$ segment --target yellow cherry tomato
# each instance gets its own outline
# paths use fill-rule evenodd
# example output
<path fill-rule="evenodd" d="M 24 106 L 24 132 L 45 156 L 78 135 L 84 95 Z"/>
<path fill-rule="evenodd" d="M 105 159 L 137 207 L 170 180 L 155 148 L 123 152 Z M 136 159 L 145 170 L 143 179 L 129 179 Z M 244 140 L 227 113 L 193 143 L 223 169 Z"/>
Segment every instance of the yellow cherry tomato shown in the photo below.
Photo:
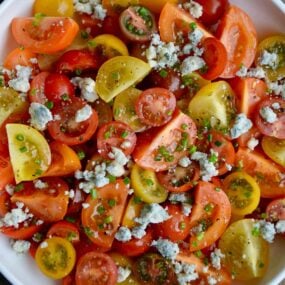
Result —
<path fill-rule="evenodd" d="M 72 17 L 74 12 L 73 4 L 73 0 L 36 0 L 34 3 L 34 14 L 41 13 L 47 16 L 57 16 Z"/>
<path fill-rule="evenodd" d="M 257 50 L 255 63 L 260 66 L 264 69 L 268 77 L 271 81 L 275 81 L 285 76 L 285 35 L 277 35 L 275 36 L 271 36 L 265 39 L 259 43 Z M 269 54 L 273 55 L 273 58 L 269 57 Z"/>
<path fill-rule="evenodd" d="M 263 151 L 265 152 L 267 156 L 268 156 L 275 162 L 279 164 L 284 167 L 285 167 L 285 142 L 284 138 L 283 140 L 272 137 L 264 136 L 261 143 Z"/>
<path fill-rule="evenodd" d="M 158 181 L 154 171 L 144 169 L 135 164 L 132 169 L 131 172 L 131 185 L 134 190 L 135 195 L 141 199 L 143 201 L 147 203 L 160 203 L 164 202 L 167 198 L 168 192 L 165 188 L 160 185 Z"/>
<path fill-rule="evenodd" d="M 122 267 L 125 270 L 129 271 L 130 273 L 129 275 L 124 281 L 115 283 L 118 285 L 139 285 L 138 281 L 136 281 L 132 271 L 133 263 L 133 262 L 131 259 L 116 252 L 111 252 L 109 255 L 111 256 L 115 263 L 118 267 Z"/>
<path fill-rule="evenodd" d="M 267 242 L 259 235 L 255 233 L 254 228 L 255 221 L 251 219 L 242 219 L 230 225 L 219 240 L 219 247 L 224 255 L 226 257 L 222 260 L 226 269 L 233 275 L 236 280 L 248 280 L 264 276 L 268 265 L 268 259 L 269 247 Z"/>
<path fill-rule="evenodd" d="M 9 150 L 11 162 L 16 182 L 27 181 L 33 180 L 41 176 L 41 174 L 47 170 L 51 162 L 51 153 L 50 148 L 45 138 L 40 132 L 33 128 L 29 126 L 22 124 L 7 124 L 6 127 L 8 139 Z"/>
<path fill-rule="evenodd" d="M 68 275 L 72 270 L 75 264 L 76 258 L 76 252 L 71 242 L 64 238 L 56 237 L 51 238 L 47 239 L 42 242 L 37 249 L 35 256 L 36 263 L 41 271 L 47 276 L 53 279 L 60 279 Z"/>
<path fill-rule="evenodd" d="M 13 89 L 11 88 L 6 88 L 0 87 L 0 126 L 11 114 L 20 112 L 25 110 L 28 106 L 28 102 Z"/>
<path fill-rule="evenodd" d="M 135 218 L 140 216 L 141 209 L 143 208 L 144 203 L 139 199 L 135 196 L 132 196 L 127 205 L 122 221 L 122 226 L 130 228 L 132 228 L 136 226 L 136 222 L 134 220 Z"/>
<path fill-rule="evenodd" d="M 115 9 L 119 7 L 127 7 L 133 5 L 137 5 L 139 4 L 139 0 L 102 0 L 102 4 L 106 9 L 110 10 L 111 7 Z"/>
<path fill-rule="evenodd" d="M 235 95 L 230 86 L 227 82 L 223 81 L 219 81 L 208 84 L 202 87 L 190 101 L 188 109 L 190 117 L 194 119 L 198 126 L 203 127 L 210 125 L 213 128 L 219 130 L 226 130 L 229 128 L 232 121 L 234 119 L 235 111 L 234 101 Z"/>
<path fill-rule="evenodd" d="M 153 12 L 158 13 L 162 10 L 163 6 L 168 2 L 170 3 L 177 4 L 178 2 L 178 0 L 139 0 L 139 5 L 145 6 Z"/>
<path fill-rule="evenodd" d="M 140 81 L 150 72 L 151 68 L 148 64 L 141 60 L 134 57 L 128 56 L 117 56 L 110 59 L 103 64 L 100 68 L 97 75 L 96 80 L 96 90 L 98 94 L 105 102 L 109 102 L 115 97 L 123 91 L 134 85 Z"/>
<path fill-rule="evenodd" d="M 88 46 L 91 48 L 95 48 L 100 50 L 105 57 L 110 58 L 117 56 L 128 56 L 128 49 L 126 45 L 122 40 L 115 36 L 111 34 L 103 34 L 96 37 L 88 42 Z"/>
<path fill-rule="evenodd" d="M 113 108 L 113 112 L 114 118 L 116 121 L 120 121 L 125 123 L 129 125 L 135 132 L 139 132 L 145 130 L 146 126 L 141 122 L 136 113 L 135 108 L 135 103 L 142 91 L 132 87 L 131 87 L 117 95 L 114 101 Z"/>
<path fill-rule="evenodd" d="M 253 177 L 252 177 L 246 173 L 242 172 L 235 172 L 228 175 L 225 179 L 223 183 L 225 192 L 229 198 L 231 204 L 232 210 L 233 215 L 240 216 L 246 215 L 252 213 L 258 206 L 260 199 L 260 190 L 259 186 Z"/>

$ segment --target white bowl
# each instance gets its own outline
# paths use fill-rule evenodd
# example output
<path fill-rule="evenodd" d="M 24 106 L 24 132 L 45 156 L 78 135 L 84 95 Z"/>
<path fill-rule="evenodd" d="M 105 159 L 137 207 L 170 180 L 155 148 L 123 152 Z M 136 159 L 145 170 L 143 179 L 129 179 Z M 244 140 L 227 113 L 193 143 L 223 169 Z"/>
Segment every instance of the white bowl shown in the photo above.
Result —
<path fill-rule="evenodd" d="M 47 278 L 41 274 L 31 257 L 28 255 L 17 255 L 10 247 L 8 239 L 0 234 L 0 270 L 13 285 L 54 285 L 59 283 Z M 230 2 L 242 7 L 252 18 L 256 26 L 259 39 L 263 39 L 266 36 L 285 32 L 285 4 L 280 0 L 230 0 Z M 2 62 L 5 56 L 13 48 L 17 46 L 11 36 L 10 29 L 10 23 L 13 17 L 20 16 L 26 16 L 31 14 L 31 8 L 34 0 L 6 0 L 0 6 L 0 17 L 1 21 L 0 30 L 1 37 L 0 46 L 0 62 Z M 265 277 L 261 280 L 256 282 L 250 282 L 247 284 L 272 285 L 276 285 L 285 279 L 285 239 L 278 238 L 271 247 L 270 260 L 270 267 Z"/>

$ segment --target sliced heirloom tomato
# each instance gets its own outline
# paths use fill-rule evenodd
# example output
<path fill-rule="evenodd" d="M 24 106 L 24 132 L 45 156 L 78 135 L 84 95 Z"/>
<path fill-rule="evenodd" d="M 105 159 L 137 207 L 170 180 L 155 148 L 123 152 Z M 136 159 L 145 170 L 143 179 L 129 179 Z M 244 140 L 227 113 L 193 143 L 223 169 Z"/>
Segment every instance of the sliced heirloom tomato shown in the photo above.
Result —
<path fill-rule="evenodd" d="M 281 197 L 285 195 L 285 191 L 284 178 L 282 178 L 282 173 L 283 169 L 272 161 L 266 158 L 260 153 L 243 148 L 240 147 L 236 154 L 236 166 L 241 167 L 243 171 L 252 176 L 257 182 L 260 188 L 261 192 L 261 197 L 266 198 L 277 198 Z"/>
<path fill-rule="evenodd" d="M 68 175 L 73 173 L 77 170 L 81 169 L 81 163 L 79 158 L 76 152 L 71 148 L 65 144 L 64 144 L 60 142 L 54 141 L 50 143 L 51 155 L 51 164 L 49 167 L 41 176 L 42 177 L 57 176 L 61 176 Z"/>
<path fill-rule="evenodd" d="M 74 248 L 70 242 L 63 238 L 57 237 L 53 237 L 45 240 L 39 245 L 36 251 L 35 258 L 37 264 L 42 273 L 49 277 L 53 279 L 60 279 L 68 275 L 72 270 L 75 264 L 76 258 L 76 253 Z"/>
<path fill-rule="evenodd" d="M 232 208 L 232 214 L 236 216 L 243 216 L 252 213 L 258 206 L 260 199 L 260 188 L 254 178 L 247 174 L 243 172 L 233 172 L 226 177 L 223 182 L 223 188 L 229 198 Z"/>
<path fill-rule="evenodd" d="M 154 233 L 156 237 L 159 237 L 173 241 L 180 241 L 184 240 L 189 236 L 190 228 L 190 217 L 183 214 L 183 210 L 181 205 L 179 205 L 167 203 L 164 207 L 167 211 L 170 216 L 170 218 L 165 221 L 161 223 L 155 224 L 153 224 Z"/>
<path fill-rule="evenodd" d="M 73 15 L 74 8 L 73 7 L 73 1 L 71 0 L 53 0 L 49 1 L 41 0 L 37 0 L 34 2 L 33 11 L 34 9 L 34 14 L 41 13 L 46 15 L 47 16 L 53 16 L 72 17 Z"/>
<path fill-rule="evenodd" d="M 150 0 L 137 0 L 139 4 L 146 7 L 152 11 L 152 12 L 156 13 L 160 13 L 166 3 L 178 4 L 178 0 L 158 0 L 154 1 Z"/>
<path fill-rule="evenodd" d="M 244 11 L 237 7 L 233 5 L 231 5 L 222 18 L 219 24 L 216 34 L 217 36 L 224 45 L 227 51 L 227 64 L 223 72 L 220 76 L 222 78 L 233 78 L 236 74 L 242 65 L 248 68 L 252 65 L 255 57 L 257 46 L 257 36 L 254 24 L 248 15 Z"/>
<path fill-rule="evenodd" d="M 116 264 L 110 256 L 106 254 L 97 252 L 89 252 L 82 256 L 77 263 L 76 268 L 76 285 L 94 285 L 92 284 L 101 285 L 116 285 L 118 276 Z"/>
<path fill-rule="evenodd" d="M 8 184 L 12 183 L 14 180 L 14 175 L 12 165 L 8 156 L 0 154 L 0 192 L 4 191 L 5 186 Z"/>
<path fill-rule="evenodd" d="M 0 218 L 2 218 L 9 212 L 10 208 L 10 196 L 6 190 L 2 188 L 0 188 Z M 0 159 L 1 160 L 1 157 Z M 0 163 L 1 165 L 1 162 Z"/>
<path fill-rule="evenodd" d="M 285 198 L 279 198 L 281 199 L 277 199 L 273 200 L 267 205 L 266 210 L 267 219 L 273 222 L 275 222 L 281 220 L 285 220 Z"/>
<path fill-rule="evenodd" d="M 281 140 L 273 137 L 264 136 L 262 139 L 261 146 L 262 144 L 262 148 L 266 155 L 272 159 L 273 161 L 277 163 L 283 167 L 285 167 L 285 139 Z"/>
<path fill-rule="evenodd" d="M 20 17 L 12 19 L 12 33 L 15 39 L 18 44 L 30 49 L 32 52 L 39 53 L 46 53 L 48 54 L 57 52 L 64 49 L 71 44 L 77 33 L 79 29 L 78 24 L 74 20 L 70 18 L 58 17 Z"/>
<path fill-rule="evenodd" d="M 154 128 L 139 135 L 135 149 L 133 153 L 133 158 L 138 165 L 143 168 L 153 170 L 157 172 L 167 170 L 173 165 L 177 164 L 180 158 L 184 157 L 188 152 L 188 147 L 194 144 L 196 139 L 197 131 L 195 123 L 191 118 L 180 111 L 176 110 L 173 115 L 173 118 L 165 125 L 158 128 Z"/>
<path fill-rule="evenodd" d="M 126 155 L 130 155 L 133 151 L 135 147 L 137 138 L 134 132 L 129 126 L 124 123 L 120 122 L 112 121 L 101 126 L 98 131 L 97 136 L 97 145 L 98 153 L 107 159 L 111 158 L 107 155 L 112 151 L 112 147 L 116 147 L 121 149 Z M 127 147 L 124 147 L 125 143 Z"/>
<path fill-rule="evenodd" d="M 1 227 L 0 229 L 0 233 L 12 239 L 21 240 L 32 238 L 34 234 L 38 233 L 42 226 L 40 225 L 31 224 L 26 226 L 22 225 L 18 228 L 12 227 Z"/>
<path fill-rule="evenodd" d="M 230 221 L 231 215 L 231 205 L 229 200 L 227 196 L 224 191 L 217 187 L 212 183 L 200 181 L 196 187 L 194 197 L 195 202 L 191 212 L 190 221 L 190 229 L 191 227 L 190 236 L 190 251 L 196 251 L 207 247 L 216 242 L 226 229 Z"/>
<path fill-rule="evenodd" d="M 13 194 L 10 200 L 14 203 L 18 202 L 22 202 L 30 211 L 36 217 L 46 222 L 54 222 L 59 221 L 63 219 L 67 211 L 69 197 L 65 193 L 70 189 L 64 180 L 54 177 L 52 178 L 45 178 L 40 181 L 41 187 L 36 189 L 37 183 L 27 182 L 23 182 L 23 190 L 20 191 Z"/>
<path fill-rule="evenodd" d="M 31 86 L 28 94 L 30 103 L 31 102 L 35 102 L 43 104 L 46 104 L 47 102 L 47 98 L 44 91 L 45 91 L 45 84 L 46 78 L 51 74 L 48 72 L 45 71 L 41 72 L 33 77 L 30 87 Z"/>
<path fill-rule="evenodd" d="M 85 232 L 90 240 L 98 246 L 106 248 L 110 248 L 112 245 L 116 231 L 120 224 L 123 214 L 128 194 L 128 190 L 122 179 L 115 182 L 107 185 L 97 190 L 97 197 L 88 196 L 85 203 L 89 204 L 89 207 L 83 209 L 81 215 L 82 224 L 84 228 Z"/>
<path fill-rule="evenodd" d="M 255 118 L 255 122 L 257 127 L 262 134 L 280 139 L 285 139 L 285 100 L 281 98 L 277 97 L 269 97 L 271 98 L 266 98 L 259 103 L 256 114 Z"/>
<path fill-rule="evenodd" d="M 175 42 L 177 30 L 176 31 L 177 26 L 181 25 L 186 26 L 188 25 L 190 30 L 190 24 L 192 23 L 196 23 L 198 28 L 203 32 L 204 37 L 213 37 L 207 30 L 203 28 L 201 24 L 196 21 L 191 15 L 182 9 L 179 8 L 175 5 L 171 3 L 167 2 L 164 6 L 160 14 L 159 21 L 159 29 L 161 40 L 165 42 Z"/>
<path fill-rule="evenodd" d="M 156 88 L 152 88 L 144 90 L 139 96 L 136 101 L 135 109 L 138 116 L 141 121 L 147 125 L 155 127 L 161 126 L 165 124 L 171 120 L 174 111 L 176 107 L 176 99 L 173 93 L 166 89 L 157 87 Z"/>
<path fill-rule="evenodd" d="M 60 119 L 49 122 L 48 126 L 48 130 L 52 138 L 57 141 L 69 145 L 76 145 L 81 144 L 85 142 L 90 139 L 95 132 L 97 128 L 98 124 L 98 116 L 95 110 L 91 109 L 91 112 L 89 117 L 83 121 L 77 122 L 76 119 L 78 112 L 88 105 L 81 99 L 76 97 L 71 100 L 71 101 L 64 105 L 55 106 L 53 111 L 55 115 L 59 116 Z"/>

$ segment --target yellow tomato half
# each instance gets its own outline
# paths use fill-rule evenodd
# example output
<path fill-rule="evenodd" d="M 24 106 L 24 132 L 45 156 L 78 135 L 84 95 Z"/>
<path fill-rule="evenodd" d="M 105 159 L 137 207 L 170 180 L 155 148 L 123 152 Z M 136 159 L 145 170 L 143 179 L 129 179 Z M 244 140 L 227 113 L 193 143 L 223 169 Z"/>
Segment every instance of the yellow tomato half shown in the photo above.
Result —
<path fill-rule="evenodd" d="M 268 156 L 275 162 L 279 164 L 284 167 L 285 167 L 285 140 L 277 139 L 278 138 L 264 136 L 262 140 L 262 148 L 263 150 L 266 154 Z"/>
<path fill-rule="evenodd" d="M 136 222 L 134 220 L 135 218 L 140 216 L 141 209 L 143 208 L 144 203 L 138 199 L 134 196 L 132 196 L 127 205 L 122 221 L 122 226 L 130 228 L 132 228 L 136 226 Z"/>
<path fill-rule="evenodd" d="M 74 10 L 73 5 L 73 0 L 36 0 L 34 4 L 34 14 L 41 13 L 47 16 L 57 16 L 72 17 L 73 15 Z"/>

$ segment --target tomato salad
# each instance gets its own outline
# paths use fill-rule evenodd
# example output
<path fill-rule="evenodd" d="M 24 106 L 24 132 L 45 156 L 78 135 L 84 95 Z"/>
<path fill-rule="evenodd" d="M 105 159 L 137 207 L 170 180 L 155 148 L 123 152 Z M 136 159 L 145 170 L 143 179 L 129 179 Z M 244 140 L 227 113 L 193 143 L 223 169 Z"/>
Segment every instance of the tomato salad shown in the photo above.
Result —
<path fill-rule="evenodd" d="M 29 252 L 44 275 L 54 279 L 61 279 L 63 284 L 100 284 L 104 285 L 125 284 L 181 285 L 194 284 L 230 284 L 235 280 L 245 281 L 263 277 L 268 267 L 269 243 L 273 242 L 275 236 L 285 234 L 285 35 L 274 35 L 259 41 L 252 21 L 245 11 L 225 0 L 127 0 L 66 0 L 56 1 L 34 0 L 33 17 L 20 17 L 12 19 L 11 30 L 18 47 L 7 55 L 0 70 L 0 233 L 10 238 L 13 249 L 20 253 Z"/>

